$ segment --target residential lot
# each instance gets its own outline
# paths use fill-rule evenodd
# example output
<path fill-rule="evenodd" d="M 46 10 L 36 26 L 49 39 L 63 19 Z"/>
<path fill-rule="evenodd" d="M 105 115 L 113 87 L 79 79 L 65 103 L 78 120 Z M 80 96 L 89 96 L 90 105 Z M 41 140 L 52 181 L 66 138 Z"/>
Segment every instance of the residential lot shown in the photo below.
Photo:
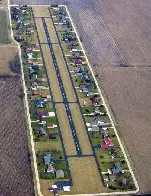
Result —
<path fill-rule="evenodd" d="M 87 176 L 91 176 L 94 186 L 92 193 L 122 191 L 135 191 L 136 189 L 130 167 L 126 166 L 128 161 L 125 156 L 118 138 L 101 98 L 94 79 L 90 70 L 88 63 L 68 15 L 64 6 L 60 7 L 38 7 L 41 17 L 37 20 L 37 8 L 33 7 L 23 6 L 11 8 L 14 36 L 21 46 L 24 74 L 27 91 L 29 108 L 33 138 L 35 146 L 36 159 L 41 188 L 44 192 L 45 188 L 55 194 L 61 191 L 70 192 L 71 194 L 80 193 L 91 193 L 90 188 L 86 182 Z M 81 168 L 80 172 L 75 175 L 76 167 L 82 166 L 82 161 L 85 162 Z M 52 28 L 54 29 L 50 30 L 48 11 Z M 77 161 L 73 165 L 72 159 Z M 41 24 L 39 30 L 36 26 Z M 47 180 L 51 181 L 49 187 Z M 82 179 L 79 175 L 83 172 Z M 80 188 L 78 184 L 82 185 Z"/>

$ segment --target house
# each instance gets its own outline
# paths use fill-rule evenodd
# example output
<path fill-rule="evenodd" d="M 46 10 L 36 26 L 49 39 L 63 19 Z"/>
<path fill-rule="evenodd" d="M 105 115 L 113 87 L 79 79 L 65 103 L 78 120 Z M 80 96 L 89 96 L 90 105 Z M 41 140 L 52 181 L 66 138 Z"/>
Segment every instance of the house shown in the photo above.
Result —
<path fill-rule="evenodd" d="M 54 134 L 49 134 L 49 139 L 56 139 L 58 134 L 56 133 L 52 133 Z"/>
<path fill-rule="evenodd" d="M 122 169 L 121 168 L 120 163 L 115 163 L 111 170 L 112 172 L 112 174 L 117 174 L 122 173 Z"/>
<path fill-rule="evenodd" d="M 33 59 L 33 53 L 27 53 L 28 60 L 29 59 Z"/>
<path fill-rule="evenodd" d="M 29 64 L 33 64 L 33 59 L 28 59 L 27 62 Z"/>
<path fill-rule="evenodd" d="M 105 145 L 106 143 L 109 147 L 114 146 L 113 141 L 108 137 L 106 138 L 104 138 Z"/>
<path fill-rule="evenodd" d="M 52 163 L 53 157 L 52 159 L 52 154 L 51 153 L 49 154 L 44 155 L 44 164 L 46 165 L 50 165 L 51 161 Z"/>
<path fill-rule="evenodd" d="M 31 67 L 29 67 L 29 73 L 30 75 L 35 74 L 35 70 Z"/>
<path fill-rule="evenodd" d="M 101 144 L 101 148 L 106 149 L 108 149 L 108 145 L 104 143 L 105 144 Z"/>
<path fill-rule="evenodd" d="M 99 107 L 95 107 L 94 113 L 95 115 L 99 115 L 100 113 L 100 108 Z"/>
<path fill-rule="evenodd" d="M 117 177 L 116 179 L 116 175 L 109 174 L 108 178 L 110 182 L 111 181 L 116 181 Z"/>
<path fill-rule="evenodd" d="M 75 73 L 81 73 L 81 71 L 82 73 L 81 68 L 77 68 L 75 71 Z"/>
<path fill-rule="evenodd" d="M 87 93 L 89 93 L 89 90 L 86 88 L 82 88 L 82 92 Z"/>
<path fill-rule="evenodd" d="M 97 122 L 98 126 L 103 127 L 111 127 L 113 125 L 111 123 L 107 123 L 100 121 Z"/>
<path fill-rule="evenodd" d="M 97 126 L 92 126 L 92 131 L 99 131 L 99 127 Z"/>
<path fill-rule="evenodd" d="M 108 130 L 101 130 L 101 134 L 103 138 L 108 137 L 109 133 Z"/>
<path fill-rule="evenodd" d="M 80 57 L 80 53 L 78 52 L 76 52 L 73 54 L 74 58 L 79 59 Z"/>
<path fill-rule="evenodd" d="M 32 50 L 35 51 L 40 51 L 40 49 L 38 45 L 39 44 L 32 44 Z"/>
<path fill-rule="evenodd" d="M 47 126 L 47 128 L 54 128 L 58 126 L 52 123 L 48 123 Z"/>
<path fill-rule="evenodd" d="M 64 171 L 62 170 L 57 170 L 56 173 L 56 178 L 64 178 Z"/>
<path fill-rule="evenodd" d="M 48 98 L 48 95 L 41 95 L 41 98 L 45 99 Z"/>
<path fill-rule="evenodd" d="M 113 147 L 110 148 L 111 157 L 114 158 L 115 156 L 115 152 L 116 154 L 115 149 L 114 147 Z"/>
<path fill-rule="evenodd" d="M 46 102 L 42 99 L 38 99 L 40 100 L 36 100 L 36 107 L 40 108 L 43 107 L 44 107 L 45 103 Z"/>
<path fill-rule="evenodd" d="M 83 73 L 81 72 L 74 74 L 79 77 L 82 77 L 83 75 Z"/>
<path fill-rule="evenodd" d="M 28 26 L 30 23 L 26 21 L 24 22 L 24 26 Z"/>
<path fill-rule="evenodd" d="M 38 131 L 41 136 L 48 134 L 47 133 L 46 129 L 41 128 L 39 131 Z"/>
<path fill-rule="evenodd" d="M 34 95 L 39 95 L 39 92 L 36 90 L 34 90 L 32 94 L 32 95 L 36 96 Z"/>
<path fill-rule="evenodd" d="M 46 121 L 39 121 L 38 124 L 41 125 L 46 125 Z"/>
<path fill-rule="evenodd" d="M 82 60 L 80 59 L 75 59 L 74 63 L 77 65 L 82 65 Z"/>
<path fill-rule="evenodd" d="M 92 92 L 88 92 L 87 95 L 88 97 L 93 96 L 94 96 L 94 93 Z"/>
<path fill-rule="evenodd" d="M 31 48 L 26 48 L 25 50 L 28 54 L 31 50 Z"/>
<path fill-rule="evenodd" d="M 55 170 L 52 164 L 50 164 L 47 169 L 47 173 L 55 173 Z"/>

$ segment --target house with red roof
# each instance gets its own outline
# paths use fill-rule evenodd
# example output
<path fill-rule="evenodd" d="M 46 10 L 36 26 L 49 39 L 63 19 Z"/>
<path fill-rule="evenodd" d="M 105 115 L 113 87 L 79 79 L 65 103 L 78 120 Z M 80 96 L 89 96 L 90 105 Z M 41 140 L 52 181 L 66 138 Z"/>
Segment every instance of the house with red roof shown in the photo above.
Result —
<path fill-rule="evenodd" d="M 107 146 L 108 144 L 108 147 L 113 146 L 114 146 L 113 142 L 109 137 L 105 137 L 107 138 L 104 138 L 104 141 Z"/>

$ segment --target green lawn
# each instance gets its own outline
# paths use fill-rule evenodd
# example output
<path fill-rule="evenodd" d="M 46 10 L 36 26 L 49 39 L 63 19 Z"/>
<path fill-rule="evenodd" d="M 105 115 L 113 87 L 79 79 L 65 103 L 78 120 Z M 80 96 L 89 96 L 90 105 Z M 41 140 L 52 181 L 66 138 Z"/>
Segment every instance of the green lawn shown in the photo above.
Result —
<path fill-rule="evenodd" d="M 62 148 L 60 140 L 55 141 L 57 140 L 49 140 L 46 142 L 36 142 L 35 144 L 35 148 L 36 152 L 49 152 L 53 150 L 54 150 L 62 152 Z M 58 157 L 58 155 L 55 156 Z"/>
<path fill-rule="evenodd" d="M 75 87 L 79 87 L 82 81 L 82 78 L 77 76 L 72 76 L 72 79 Z"/>
<path fill-rule="evenodd" d="M 102 139 L 99 131 L 95 132 L 89 132 L 89 136 L 90 135 L 93 146 L 97 146 L 101 144 L 103 141 Z"/>
<path fill-rule="evenodd" d="M 56 124 L 56 117 L 48 117 L 50 118 L 46 118 L 46 122 L 49 123 Z"/>
<path fill-rule="evenodd" d="M 51 128 L 47 129 L 48 131 L 48 133 L 58 133 L 58 128 Z"/>
<path fill-rule="evenodd" d="M 58 170 L 66 170 L 66 164 L 63 160 L 62 162 L 56 162 L 54 166 L 55 169 Z"/>
<path fill-rule="evenodd" d="M 92 104 L 91 106 L 86 106 L 82 107 L 82 110 L 84 114 L 89 114 L 94 112 L 95 108 Z"/>

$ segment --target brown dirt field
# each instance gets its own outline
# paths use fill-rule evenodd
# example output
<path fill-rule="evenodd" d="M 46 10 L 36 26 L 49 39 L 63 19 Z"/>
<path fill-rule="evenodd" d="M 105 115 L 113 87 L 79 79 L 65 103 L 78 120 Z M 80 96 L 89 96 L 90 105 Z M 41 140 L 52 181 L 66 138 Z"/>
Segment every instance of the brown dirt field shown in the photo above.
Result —
<path fill-rule="evenodd" d="M 0 9 L 4 8 L 8 9 L 7 8 L 8 1 L 6 0 L 1 0 L 0 3 Z"/>
<path fill-rule="evenodd" d="M 76 97 L 73 89 L 71 81 L 69 77 L 68 71 L 66 67 L 66 65 L 64 61 L 63 57 L 59 44 L 54 44 L 53 47 L 55 56 L 56 56 L 57 65 L 58 65 L 60 73 L 63 83 L 65 89 L 66 95 L 68 99 L 68 101 L 73 102 L 77 101 L 76 100 Z"/>
<path fill-rule="evenodd" d="M 60 91 L 60 87 L 59 86 L 58 81 L 55 70 L 53 64 L 52 59 L 48 45 L 42 45 L 42 50 L 44 58 L 45 63 L 47 70 L 50 83 L 53 96 L 54 100 L 55 101 L 62 102 L 62 96 Z"/>
<path fill-rule="evenodd" d="M 70 103 L 70 108 L 73 120 L 76 130 L 77 135 L 79 140 L 80 146 L 83 154 L 88 155 L 88 154 L 92 154 L 92 150 L 88 137 L 83 121 L 79 108 L 78 104 L 76 104 L 72 103 L 71 105 Z"/>
<path fill-rule="evenodd" d="M 151 124 L 150 118 L 151 110 L 151 102 L 150 98 L 151 92 L 150 85 L 151 87 L 151 68 L 105 68 L 101 70 L 100 75 L 102 75 L 100 82 L 103 88 L 108 100 L 111 107 L 114 112 L 115 117 L 117 122 L 117 127 L 122 139 L 123 139 L 129 153 L 135 169 L 135 173 L 139 183 L 140 189 L 142 193 L 149 193 L 151 190 L 150 181 L 151 183 L 151 176 L 150 172 L 151 164 L 151 154 L 149 153 L 151 150 L 151 134 L 150 130 Z"/>
<path fill-rule="evenodd" d="M 69 158 L 68 160 L 72 178 L 73 182 L 73 186 L 71 188 L 71 194 L 91 194 L 95 193 L 106 192 L 107 190 L 102 184 L 101 180 L 96 163 L 94 157 L 80 157 L 76 158 Z"/>
<path fill-rule="evenodd" d="M 63 140 L 65 147 L 67 155 L 77 155 L 76 150 L 74 142 L 72 135 L 71 129 L 69 123 L 67 115 L 65 108 L 63 104 L 56 104 L 57 115 L 58 117 L 60 127 L 63 139 Z"/>
<path fill-rule="evenodd" d="M 35 20 L 36 24 L 39 37 L 41 43 L 47 43 L 47 40 L 44 29 L 41 18 L 35 18 Z"/>
<path fill-rule="evenodd" d="M 18 48 L 16 46 L 12 45 L 1 45 L 0 48 L 0 52 L 1 50 L 0 55 L 0 74 L 5 74 L 14 75 L 16 74 L 11 71 L 9 62 L 14 59 L 14 55 L 15 57 L 18 53 Z"/>
<path fill-rule="evenodd" d="M 48 7 L 44 6 L 45 7 L 41 6 L 33 6 L 32 8 L 34 12 L 34 16 L 37 17 L 50 17 L 50 13 L 49 12 Z"/>
<path fill-rule="evenodd" d="M 96 0 L 92 0 L 95 2 L 95 6 L 99 12 L 101 16 L 108 28 L 112 36 L 116 42 L 118 47 L 120 50 L 126 62 L 127 62 L 133 66 L 151 66 L 151 54 L 150 56 L 151 46 L 150 44 L 151 40 L 151 30 L 150 32 L 151 24 L 150 22 L 151 18 L 150 10 L 151 8 L 151 1 L 149 0 L 113 0 L 102 0 L 100 1 Z"/>
<path fill-rule="evenodd" d="M 45 18 L 45 20 L 48 30 L 50 37 L 51 42 L 56 43 L 58 43 L 58 38 L 57 38 L 55 30 L 53 26 L 52 19 L 50 18 Z"/>
<path fill-rule="evenodd" d="M 34 188 L 31 170 L 30 161 L 28 150 L 26 118 L 25 117 L 23 100 L 20 97 L 21 82 L 19 76 L 4 75 L 0 75 L 0 115 L 0 133 L 1 131 L 0 138 L 0 151 L 1 157 L 0 168 L 0 196 L 6 196 L 11 195 L 16 196 L 20 195 L 27 196 L 34 196 Z"/>

